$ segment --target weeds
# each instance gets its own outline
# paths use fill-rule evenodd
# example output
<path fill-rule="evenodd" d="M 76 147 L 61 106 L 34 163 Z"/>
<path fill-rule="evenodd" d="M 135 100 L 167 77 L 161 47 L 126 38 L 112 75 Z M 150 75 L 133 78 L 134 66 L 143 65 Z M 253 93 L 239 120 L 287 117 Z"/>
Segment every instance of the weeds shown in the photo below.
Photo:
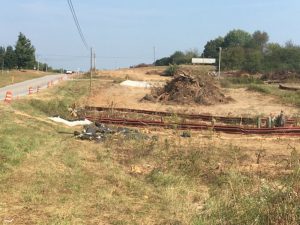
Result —
<path fill-rule="evenodd" d="M 296 191 L 289 183 L 295 181 L 295 177 L 286 181 L 282 180 L 280 183 L 246 176 L 236 172 L 233 172 L 227 176 L 224 183 L 221 188 L 216 190 L 212 193 L 212 197 L 208 200 L 202 213 L 194 224 L 244 224 L 285 224 L 298 225 L 300 221 L 299 208 L 300 199 Z M 297 178 L 297 183 L 300 181 Z"/>
<path fill-rule="evenodd" d="M 147 176 L 147 180 L 151 183 L 157 187 L 162 186 L 164 187 L 169 186 L 175 184 L 179 181 L 176 177 L 170 174 L 166 174 L 158 169 L 153 169 L 150 174 Z"/>
<path fill-rule="evenodd" d="M 174 76 L 177 72 L 179 70 L 179 66 L 175 64 L 175 65 L 170 64 L 164 72 L 163 74 L 166 76 Z"/>
<path fill-rule="evenodd" d="M 252 91 L 253 91 L 265 94 L 270 94 L 271 92 L 268 88 L 262 85 L 254 84 L 250 84 L 249 86 L 248 84 L 247 90 Z"/>
<path fill-rule="evenodd" d="M 36 99 L 32 99 L 30 100 L 29 101 L 29 105 L 35 109 L 38 110 L 43 113 L 50 116 L 55 116 L 60 115 L 61 117 L 65 117 L 69 114 L 68 111 L 69 106 L 66 101 L 60 100 L 53 100 L 45 101 Z"/>
<path fill-rule="evenodd" d="M 223 83 L 225 81 L 235 85 L 239 85 L 252 84 L 263 84 L 263 81 L 260 79 L 254 78 L 256 77 L 251 76 L 247 77 L 245 76 L 243 77 L 227 77 L 223 79 Z"/>

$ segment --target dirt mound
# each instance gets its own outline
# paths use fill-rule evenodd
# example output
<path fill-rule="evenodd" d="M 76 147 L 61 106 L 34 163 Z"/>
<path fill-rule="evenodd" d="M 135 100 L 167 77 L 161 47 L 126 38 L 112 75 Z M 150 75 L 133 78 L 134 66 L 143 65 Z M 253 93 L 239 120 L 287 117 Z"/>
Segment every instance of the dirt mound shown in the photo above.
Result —
<path fill-rule="evenodd" d="M 227 103 L 230 99 L 225 97 L 225 96 L 217 85 L 215 81 L 211 76 L 204 74 L 200 74 L 194 70 L 184 70 L 180 69 L 176 74 L 172 80 L 167 83 L 164 87 L 158 87 L 152 88 L 151 93 L 145 96 L 142 100 L 153 101 L 176 103 L 185 104 L 192 104 L 194 103 L 204 105 L 211 105 L 219 103 Z"/>

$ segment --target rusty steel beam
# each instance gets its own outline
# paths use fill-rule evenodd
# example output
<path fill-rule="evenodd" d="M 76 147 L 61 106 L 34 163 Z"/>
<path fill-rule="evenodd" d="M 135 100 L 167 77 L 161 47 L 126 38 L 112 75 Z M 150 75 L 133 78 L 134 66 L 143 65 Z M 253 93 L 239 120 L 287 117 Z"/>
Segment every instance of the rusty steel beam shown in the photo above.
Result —
<path fill-rule="evenodd" d="M 194 120 L 212 121 L 213 118 L 217 121 L 225 123 L 236 123 L 234 124 L 241 123 L 246 125 L 251 124 L 255 124 L 257 119 L 256 118 L 244 117 L 233 117 L 215 116 L 211 115 L 195 114 L 173 113 L 159 111 L 143 110 L 136 109 L 122 108 L 97 107 L 87 106 L 84 108 L 88 111 L 99 111 L 97 112 L 105 111 L 109 111 L 113 112 L 114 111 L 130 113 L 144 114 L 148 115 L 167 116 L 171 116 L 176 115 L 182 118 Z M 285 122 L 288 124 L 295 124 L 297 120 L 293 119 L 289 119 Z M 267 118 L 261 118 L 261 120 L 264 124 L 267 120 Z"/>
<path fill-rule="evenodd" d="M 292 127 L 270 128 L 259 128 L 261 129 L 253 128 L 245 128 L 237 126 L 213 126 L 205 124 L 195 123 L 166 123 L 162 121 L 140 120 L 129 119 L 119 118 L 106 118 L 99 116 L 87 116 L 86 118 L 94 122 L 109 124 L 129 126 L 142 127 L 155 127 L 170 128 L 174 128 L 184 130 L 213 130 L 217 132 L 222 132 L 230 134 L 259 135 L 279 135 L 296 136 L 300 136 L 300 127 Z"/>

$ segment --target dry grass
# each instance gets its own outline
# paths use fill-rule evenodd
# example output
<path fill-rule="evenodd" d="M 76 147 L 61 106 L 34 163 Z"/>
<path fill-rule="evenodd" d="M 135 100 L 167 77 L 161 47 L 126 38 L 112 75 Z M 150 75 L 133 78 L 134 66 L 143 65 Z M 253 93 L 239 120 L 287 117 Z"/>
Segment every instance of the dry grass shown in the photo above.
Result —
<path fill-rule="evenodd" d="M 13 70 L 11 71 L 4 71 L 3 76 L 0 71 L 0 75 L 1 76 L 0 83 L 0 87 L 3 87 L 11 84 L 20 82 L 32 79 L 37 78 L 51 74 L 52 73 L 41 72 L 43 71 L 25 70 L 20 71 L 18 70 Z"/>
<path fill-rule="evenodd" d="M 112 70 L 114 71 L 107 70 L 101 71 L 97 71 L 97 73 L 94 77 L 99 78 L 105 79 L 103 78 L 110 79 L 114 79 L 112 80 L 118 79 L 127 80 L 125 79 L 131 80 L 148 81 L 152 81 L 156 82 L 169 80 L 170 78 L 158 75 L 162 74 L 167 67 L 146 67 L 144 68 L 126 69 Z"/>
<path fill-rule="evenodd" d="M 300 186 L 297 170 L 299 161 L 297 152 L 300 148 L 299 138 L 244 136 L 217 134 L 210 132 L 191 132 L 191 138 L 180 138 L 181 130 L 145 129 L 139 130 L 144 134 L 158 138 L 146 140 L 127 139 L 122 136 L 114 136 L 101 143 L 97 143 L 74 140 L 72 136 L 59 134 L 59 131 L 74 132 L 72 129 L 46 121 L 50 109 L 58 107 L 54 102 L 61 101 L 58 111 L 75 102 L 86 102 L 86 98 L 81 98 L 88 90 L 88 81 L 67 83 L 64 87 L 56 87 L 39 95 L 17 101 L 10 106 L 0 104 L 0 114 L 2 121 L 0 127 L 0 222 L 13 220 L 13 224 L 165 224 L 252 224 L 258 216 L 264 219 L 253 224 L 263 224 L 266 220 L 276 224 L 296 224 L 299 220 L 296 212 L 299 198 L 295 194 Z M 281 215 L 280 206 L 290 210 L 287 218 Z M 291 190 L 281 195 L 279 184 Z M 258 152 L 264 155 L 257 164 Z M 292 184 L 285 180 L 293 174 Z M 271 187 L 268 192 L 261 192 L 266 186 Z M 260 199 L 266 199 L 266 204 L 259 204 Z M 104 90 L 107 84 L 99 83 Z M 267 214 L 263 214 L 265 209 L 269 210 Z M 237 196 L 233 202 L 232 196 Z"/>

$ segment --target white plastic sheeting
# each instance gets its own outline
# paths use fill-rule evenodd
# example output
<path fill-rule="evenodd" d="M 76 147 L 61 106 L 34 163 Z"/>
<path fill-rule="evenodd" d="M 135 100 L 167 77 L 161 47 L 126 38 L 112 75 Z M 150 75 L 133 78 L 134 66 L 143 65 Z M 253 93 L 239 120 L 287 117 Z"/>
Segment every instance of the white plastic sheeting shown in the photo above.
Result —
<path fill-rule="evenodd" d="M 68 126 L 72 127 L 77 126 L 88 125 L 92 124 L 92 122 L 86 119 L 85 120 L 71 121 L 66 120 L 59 117 L 49 117 L 49 119 L 55 122 L 62 123 Z"/>
<path fill-rule="evenodd" d="M 119 84 L 122 86 L 138 87 L 145 88 L 150 88 L 151 86 L 152 85 L 147 82 L 143 81 L 137 81 L 127 80 Z"/>

